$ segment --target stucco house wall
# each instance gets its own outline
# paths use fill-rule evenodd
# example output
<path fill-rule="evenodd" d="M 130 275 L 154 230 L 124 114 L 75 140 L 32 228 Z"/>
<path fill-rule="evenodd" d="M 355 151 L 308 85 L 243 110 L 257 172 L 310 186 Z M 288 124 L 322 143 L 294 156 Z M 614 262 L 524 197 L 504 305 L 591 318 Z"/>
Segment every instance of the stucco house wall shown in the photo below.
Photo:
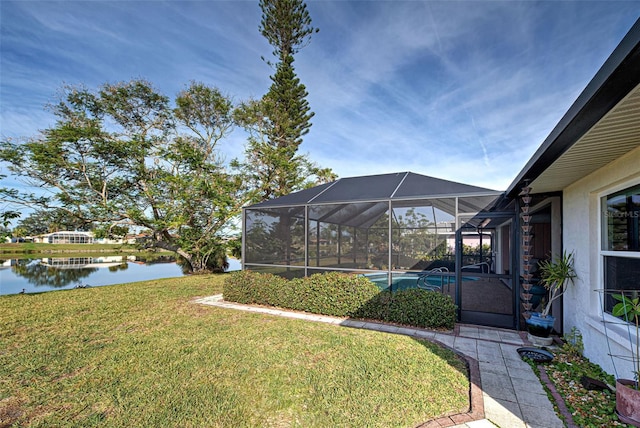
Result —
<path fill-rule="evenodd" d="M 606 371 L 619 377 L 629 378 L 633 379 L 630 363 L 617 358 L 613 362 L 609 354 L 618 355 L 629 355 L 629 330 L 618 323 L 603 325 L 602 293 L 597 291 L 603 289 L 603 266 L 601 252 L 601 221 L 600 198 L 608 194 L 640 183 L 640 147 L 619 158 L 569 186 L 563 190 L 563 246 L 568 251 L 575 251 L 575 266 L 578 277 L 574 287 L 570 286 L 564 298 L 564 331 L 569 332 L 573 327 L 577 327 L 583 336 L 586 357 L 598 364 Z M 605 313 L 606 320 L 614 321 L 616 319 Z M 640 289 L 640 277 L 638 283 Z"/>

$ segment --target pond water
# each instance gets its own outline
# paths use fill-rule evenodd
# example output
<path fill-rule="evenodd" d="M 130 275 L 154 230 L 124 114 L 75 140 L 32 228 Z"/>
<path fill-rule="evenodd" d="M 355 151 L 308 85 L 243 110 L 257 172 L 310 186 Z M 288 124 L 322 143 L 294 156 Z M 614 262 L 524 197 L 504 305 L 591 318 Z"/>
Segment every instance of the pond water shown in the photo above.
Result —
<path fill-rule="evenodd" d="M 184 276 L 183 268 L 176 262 L 174 257 L 162 256 L 147 260 L 137 256 L 108 256 L 100 257 L 89 256 L 83 257 L 64 258 L 60 257 L 33 259 L 13 259 L 3 261 L 0 265 L 0 295 L 43 292 L 55 290 L 120 284 L 124 283 L 157 279 Z M 229 271 L 239 270 L 241 266 L 239 260 L 229 259 Z"/>

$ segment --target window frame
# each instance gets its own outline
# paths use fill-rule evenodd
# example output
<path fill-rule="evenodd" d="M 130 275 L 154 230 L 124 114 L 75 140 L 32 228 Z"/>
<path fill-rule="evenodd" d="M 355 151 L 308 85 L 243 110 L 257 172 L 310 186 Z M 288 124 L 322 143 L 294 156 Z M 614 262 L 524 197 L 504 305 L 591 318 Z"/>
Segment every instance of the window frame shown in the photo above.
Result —
<path fill-rule="evenodd" d="M 640 178 L 635 178 L 624 182 L 615 186 L 610 187 L 598 194 L 598 252 L 599 268 L 598 277 L 600 284 L 600 288 L 603 292 L 601 297 L 601 310 L 606 317 L 622 322 L 619 318 L 615 317 L 607 310 L 605 300 L 607 295 L 606 272 L 607 268 L 605 258 L 610 257 L 640 259 L 640 250 L 609 250 L 605 248 L 608 241 L 608 235 L 607 211 L 607 197 L 619 192 L 639 186 L 640 186 Z"/>

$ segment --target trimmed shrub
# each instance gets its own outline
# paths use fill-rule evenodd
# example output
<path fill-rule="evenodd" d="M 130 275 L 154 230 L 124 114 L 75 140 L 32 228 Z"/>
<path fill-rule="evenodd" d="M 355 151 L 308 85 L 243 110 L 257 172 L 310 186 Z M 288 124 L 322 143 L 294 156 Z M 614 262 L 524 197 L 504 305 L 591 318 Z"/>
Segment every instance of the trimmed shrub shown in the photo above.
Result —
<path fill-rule="evenodd" d="M 225 280 L 223 288 L 223 293 L 225 300 L 249 304 L 263 304 L 325 315 L 338 316 L 354 316 L 358 309 L 371 299 L 375 299 L 379 291 L 375 284 L 363 277 L 335 272 L 329 272 L 325 274 L 315 274 L 309 277 L 289 280 L 270 274 L 264 274 L 248 271 L 241 271 L 230 274 Z"/>
<path fill-rule="evenodd" d="M 395 293 L 390 301 L 387 321 L 402 324 L 420 327 L 453 329 L 455 324 L 456 316 L 456 307 L 450 296 L 438 292 L 418 289 L 410 289 Z"/>
<path fill-rule="evenodd" d="M 456 321 L 456 307 L 450 296 L 442 294 L 438 292 L 418 289 L 410 289 L 393 293 L 392 295 L 388 292 L 382 292 L 362 306 L 353 316 L 359 318 L 376 320 L 418 327 L 438 329 L 440 328 L 453 329 Z"/>
<path fill-rule="evenodd" d="M 223 293 L 225 300 L 248 304 L 261 304 L 325 315 L 369 319 L 427 328 L 444 328 L 451 329 L 455 326 L 456 308 L 451 298 L 438 292 L 415 289 L 399 291 L 391 295 L 387 292 L 380 292 L 377 286 L 365 277 L 335 272 L 316 274 L 309 277 L 287 280 L 279 276 L 249 271 L 240 271 L 229 274 L 224 282 Z"/>
<path fill-rule="evenodd" d="M 389 310 L 391 299 L 391 295 L 388 291 L 382 292 L 378 291 L 377 295 L 373 298 L 367 301 L 352 314 L 350 316 L 356 318 L 383 321 L 387 321 L 389 318 Z"/>
<path fill-rule="evenodd" d="M 375 298 L 379 292 L 378 288 L 370 281 L 364 277 L 335 272 L 329 272 L 322 274 L 315 274 L 306 278 L 295 279 L 291 281 L 294 294 L 296 309 L 309 312 L 334 316 L 352 316 L 368 301 Z"/>
<path fill-rule="evenodd" d="M 260 273 L 246 270 L 231 273 L 225 279 L 223 286 L 223 295 L 225 300 L 239 303 L 250 304 L 263 304 L 277 306 L 277 300 L 274 296 L 278 290 L 286 287 L 288 282 L 287 279 L 271 274 Z"/>

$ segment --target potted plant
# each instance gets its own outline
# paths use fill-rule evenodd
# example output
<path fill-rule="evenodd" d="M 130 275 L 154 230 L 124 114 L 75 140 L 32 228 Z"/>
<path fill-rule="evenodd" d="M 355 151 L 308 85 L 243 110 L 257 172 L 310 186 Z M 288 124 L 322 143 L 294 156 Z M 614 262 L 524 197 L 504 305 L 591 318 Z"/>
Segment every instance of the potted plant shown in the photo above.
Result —
<path fill-rule="evenodd" d="M 556 318 L 549 314 L 552 303 L 565 293 L 568 282 L 572 283 L 577 276 L 574 267 L 574 255 L 565 251 L 562 255 L 541 262 L 539 270 L 541 279 L 540 284 L 546 288 L 549 297 L 541 302 L 541 312 L 532 312 L 530 318 L 526 320 L 528 330 L 530 335 L 541 338 L 548 338 L 553 328 Z M 535 344 L 540 341 L 529 339 Z"/>
<path fill-rule="evenodd" d="M 612 315 L 619 317 L 635 326 L 635 343 L 631 342 L 631 359 L 633 366 L 634 380 L 626 379 L 616 379 L 616 410 L 619 418 L 624 422 L 632 425 L 638 427 L 640 426 L 640 392 L 639 388 L 640 372 L 640 327 L 640 299 L 636 290 L 632 299 L 624 294 L 613 294 L 612 297 L 619 302 L 612 308 Z"/>

